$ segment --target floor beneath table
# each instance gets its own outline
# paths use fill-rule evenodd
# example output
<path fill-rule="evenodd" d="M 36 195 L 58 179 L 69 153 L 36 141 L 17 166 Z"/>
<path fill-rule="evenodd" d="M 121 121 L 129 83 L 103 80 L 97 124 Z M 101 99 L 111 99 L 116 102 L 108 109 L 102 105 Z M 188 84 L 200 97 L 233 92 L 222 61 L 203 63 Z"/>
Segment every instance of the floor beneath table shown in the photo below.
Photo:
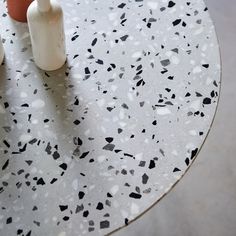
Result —
<path fill-rule="evenodd" d="M 220 105 L 218 111 L 213 127 L 203 149 L 189 172 L 167 197 L 166 197 L 155 207 L 143 217 L 128 227 L 115 234 L 114 236 L 207 236 L 211 235 L 218 236 L 236 236 L 236 140 L 236 77 L 236 19 L 235 15 L 236 9 L 236 0 L 205 0 L 208 6 L 216 27 L 219 38 L 222 53 L 223 69 L 223 81 Z"/>

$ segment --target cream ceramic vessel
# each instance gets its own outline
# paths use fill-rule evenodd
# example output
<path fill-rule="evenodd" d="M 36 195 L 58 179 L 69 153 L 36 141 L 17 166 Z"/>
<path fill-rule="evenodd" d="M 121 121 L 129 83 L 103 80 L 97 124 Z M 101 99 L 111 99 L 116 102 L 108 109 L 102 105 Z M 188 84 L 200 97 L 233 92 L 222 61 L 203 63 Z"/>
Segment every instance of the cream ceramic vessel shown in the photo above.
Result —
<path fill-rule="evenodd" d="M 1 35 L 0 38 L 0 66 L 2 64 L 4 57 L 4 50 L 1 38 Z"/>
<path fill-rule="evenodd" d="M 56 70 L 63 66 L 66 60 L 65 39 L 63 17 L 63 12 L 61 6 L 54 0 L 35 0 L 29 7 L 27 12 L 27 16 L 31 38 L 32 47 L 33 55 L 36 65 L 43 70 L 50 71 Z"/>

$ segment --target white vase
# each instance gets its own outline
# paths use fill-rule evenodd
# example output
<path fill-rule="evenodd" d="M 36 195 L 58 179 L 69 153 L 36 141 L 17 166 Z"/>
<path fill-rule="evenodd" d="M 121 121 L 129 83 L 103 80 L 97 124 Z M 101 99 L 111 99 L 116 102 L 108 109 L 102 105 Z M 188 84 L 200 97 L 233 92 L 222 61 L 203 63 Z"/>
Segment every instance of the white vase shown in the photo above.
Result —
<path fill-rule="evenodd" d="M 63 66 L 66 60 L 65 39 L 63 17 L 63 12 L 61 6 L 54 0 L 37 0 L 32 2 L 28 9 L 27 14 L 29 29 L 31 37 L 33 55 L 36 65 L 43 70 L 50 71 L 56 70 Z"/>
<path fill-rule="evenodd" d="M 1 37 L 0 35 L 0 66 L 2 64 L 4 57 L 4 50 Z"/>

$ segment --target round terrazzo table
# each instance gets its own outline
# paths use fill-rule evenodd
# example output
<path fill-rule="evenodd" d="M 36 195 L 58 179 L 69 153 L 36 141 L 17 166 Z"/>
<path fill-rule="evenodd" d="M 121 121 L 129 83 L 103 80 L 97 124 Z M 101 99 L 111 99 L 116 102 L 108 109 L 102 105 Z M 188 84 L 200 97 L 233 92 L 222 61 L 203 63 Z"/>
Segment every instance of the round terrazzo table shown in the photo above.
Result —
<path fill-rule="evenodd" d="M 71 236 L 108 234 L 128 224 L 152 206 L 166 194 L 183 175 L 191 164 L 201 147 L 211 126 L 217 106 L 220 86 L 220 60 L 218 44 L 214 28 L 206 7 L 203 2 L 198 0 L 150 1 L 146 0 L 108 1 L 97 0 L 71 1 L 61 1 L 64 11 L 68 58 L 67 64 L 59 71 L 47 73 L 37 69 L 33 61 L 27 24 L 16 23 L 8 17 L 3 0 L 0 4 L 0 16 L 1 32 L 6 53 L 5 63 L 0 67 L 0 235 L 29 235 Z"/>

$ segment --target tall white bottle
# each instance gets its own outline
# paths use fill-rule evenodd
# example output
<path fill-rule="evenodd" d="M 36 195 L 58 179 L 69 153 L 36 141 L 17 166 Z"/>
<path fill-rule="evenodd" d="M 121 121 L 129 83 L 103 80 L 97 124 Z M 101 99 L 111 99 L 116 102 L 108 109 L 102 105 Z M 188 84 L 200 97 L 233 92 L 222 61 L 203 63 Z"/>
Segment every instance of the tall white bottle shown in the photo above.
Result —
<path fill-rule="evenodd" d="M 4 57 L 4 50 L 1 37 L 0 35 L 0 66 L 2 64 Z"/>
<path fill-rule="evenodd" d="M 57 70 L 64 65 L 66 60 L 65 39 L 63 17 L 63 12 L 61 6 L 54 0 L 37 0 L 32 2 L 28 9 L 27 14 L 29 29 L 31 37 L 33 55 L 36 65 L 40 68 L 47 71 Z"/>

